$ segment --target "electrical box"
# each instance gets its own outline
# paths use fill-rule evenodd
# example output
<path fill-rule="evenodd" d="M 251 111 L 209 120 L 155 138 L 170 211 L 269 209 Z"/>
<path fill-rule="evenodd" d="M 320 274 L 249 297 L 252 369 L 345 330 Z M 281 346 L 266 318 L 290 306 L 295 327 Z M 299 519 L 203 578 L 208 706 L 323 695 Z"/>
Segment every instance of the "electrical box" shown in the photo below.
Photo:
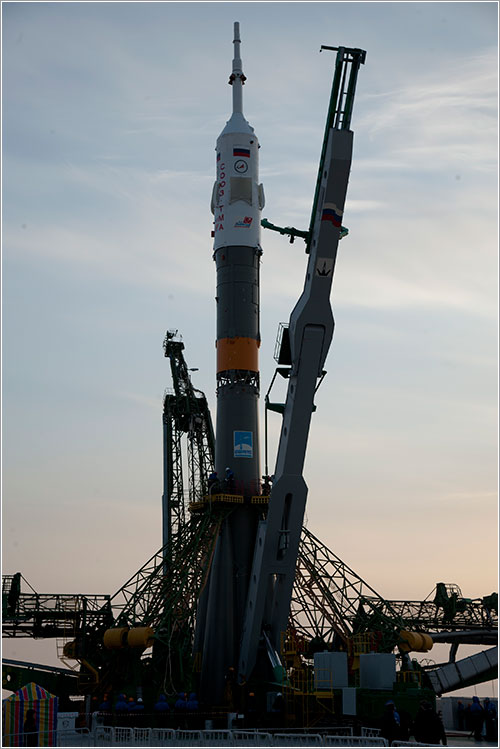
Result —
<path fill-rule="evenodd" d="M 328 691 L 335 689 L 343 688 L 348 686 L 348 677 L 347 652 L 325 652 L 314 654 L 315 691 Z"/>
<path fill-rule="evenodd" d="M 394 654 L 388 653 L 368 653 L 359 655 L 360 661 L 360 687 L 369 689 L 380 690 L 392 690 L 396 677 L 396 658 Z"/>
<path fill-rule="evenodd" d="M 357 715 L 356 706 L 356 697 L 357 691 L 355 687 L 348 687 L 342 689 L 342 711 L 343 715 Z"/>

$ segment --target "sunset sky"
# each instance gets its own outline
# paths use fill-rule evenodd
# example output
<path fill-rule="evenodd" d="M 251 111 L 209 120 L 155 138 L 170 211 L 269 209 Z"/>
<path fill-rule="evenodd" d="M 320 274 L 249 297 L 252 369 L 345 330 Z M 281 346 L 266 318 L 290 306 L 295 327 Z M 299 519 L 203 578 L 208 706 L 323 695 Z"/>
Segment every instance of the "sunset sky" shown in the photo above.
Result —
<path fill-rule="evenodd" d="M 195 385 L 206 393 L 215 416 L 215 268 L 212 258 L 210 198 L 215 174 L 215 141 L 230 114 L 233 21 L 241 24 L 245 114 L 259 137 L 261 177 L 267 198 L 263 215 L 278 225 L 308 228 L 335 57 L 320 45 L 362 47 L 368 54 L 360 71 L 353 116 L 354 156 L 344 218 L 350 233 L 340 244 L 332 296 L 336 328 L 311 428 L 305 468 L 308 528 L 384 597 L 391 599 L 424 599 L 439 581 L 459 584 L 465 597 L 477 598 L 498 590 L 497 418 L 498 260 L 497 2 L 403 3 L 3 3 L 3 573 L 21 572 L 38 592 L 113 593 L 161 546 L 162 397 L 172 380 L 161 346 L 167 328 L 180 330 Z M 273 351 L 278 323 L 287 319 L 302 289 L 306 264 L 303 243 L 262 230 L 260 378 L 264 395 L 274 371 Z M 43 643 L 7 642 L 4 656 L 30 659 L 58 663 Z M 272 413 L 270 441 L 275 454 L 280 416 Z"/>

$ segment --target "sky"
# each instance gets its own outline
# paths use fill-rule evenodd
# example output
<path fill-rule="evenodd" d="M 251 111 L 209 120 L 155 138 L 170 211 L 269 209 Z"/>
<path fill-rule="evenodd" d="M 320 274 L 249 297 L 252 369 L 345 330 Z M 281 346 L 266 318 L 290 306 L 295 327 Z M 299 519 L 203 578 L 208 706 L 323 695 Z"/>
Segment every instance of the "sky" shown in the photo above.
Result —
<path fill-rule="evenodd" d="M 205 391 L 215 417 L 215 268 L 212 258 L 210 197 L 215 174 L 215 141 L 230 114 L 233 21 L 241 25 L 245 115 L 259 137 L 261 178 L 267 198 L 263 216 L 281 226 L 308 227 L 334 65 L 332 52 L 319 53 L 320 45 L 362 47 L 368 54 L 359 74 L 353 117 L 354 155 L 344 217 L 350 235 L 340 243 L 332 294 L 336 329 L 312 421 L 304 474 L 309 490 L 305 521 L 312 532 L 385 598 L 422 600 L 439 581 L 458 584 L 466 597 L 477 598 L 498 590 L 497 405 L 498 323 L 498 7 L 496 2 L 294 3 L 2 3 L 3 60 L 3 388 L 3 573 L 20 571 L 38 592 L 112 594 L 161 547 L 162 399 L 172 380 L 161 345 L 167 328 L 181 331 L 195 386 Z M 273 353 L 278 323 L 286 321 L 302 289 L 306 265 L 303 243 L 262 230 L 260 388 L 265 393 L 274 371 Z M 3 654 L 16 658 L 45 644 L 8 642 Z M 279 415 L 270 414 L 271 471 L 279 434 Z M 58 662 L 48 653 L 40 662 Z"/>

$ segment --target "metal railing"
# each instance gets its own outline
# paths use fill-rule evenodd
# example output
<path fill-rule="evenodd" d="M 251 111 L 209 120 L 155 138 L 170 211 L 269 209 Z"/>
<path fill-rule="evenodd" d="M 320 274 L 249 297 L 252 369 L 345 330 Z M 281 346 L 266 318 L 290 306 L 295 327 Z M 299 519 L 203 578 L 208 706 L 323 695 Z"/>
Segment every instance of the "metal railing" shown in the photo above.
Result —
<path fill-rule="evenodd" d="M 86 728 L 50 732 L 50 737 L 44 735 L 43 744 L 60 747 L 105 747 L 109 746 L 150 747 L 188 747 L 193 746 L 216 747 L 220 746 L 245 747 L 255 746 L 266 747 L 313 747 L 317 746 L 326 747 L 336 746 L 355 747 L 389 746 L 389 742 L 379 735 L 374 735 L 379 729 L 362 728 L 362 736 L 350 736 L 335 734 L 335 728 L 324 734 L 313 734 L 286 732 L 274 733 L 250 729 L 242 730 L 177 730 L 166 728 L 141 728 L 97 726 L 91 732 Z M 25 737 L 23 734 L 3 734 L 2 747 L 23 746 Z M 390 743 L 391 747 L 418 747 L 439 745 L 397 740 Z"/>

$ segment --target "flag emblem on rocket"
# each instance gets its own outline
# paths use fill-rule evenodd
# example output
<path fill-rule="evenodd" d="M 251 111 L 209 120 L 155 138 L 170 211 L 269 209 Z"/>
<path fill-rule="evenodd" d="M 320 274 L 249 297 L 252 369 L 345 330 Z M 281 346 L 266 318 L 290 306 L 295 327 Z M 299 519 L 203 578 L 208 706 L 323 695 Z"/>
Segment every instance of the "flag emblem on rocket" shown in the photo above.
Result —
<path fill-rule="evenodd" d="M 322 212 L 321 221 L 326 221 L 330 222 L 337 227 L 341 227 L 342 214 L 343 212 L 337 208 L 335 204 L 331 203 L 325 203 Z"/>
<path fill-rule="evenodd" d="M 236 146 L 234 147 L 233 148 L 233 156 L 236 157 L 243 157 L 250 158 L 250 149 L 245 148 Z"/>
<path fill-rule="evenodd" d="M 235 228 L 248 228 L 251 226 L 253 218 L 251 217 L 245 216 L 242 220 L 238 220 L 234 225 Z"/>

